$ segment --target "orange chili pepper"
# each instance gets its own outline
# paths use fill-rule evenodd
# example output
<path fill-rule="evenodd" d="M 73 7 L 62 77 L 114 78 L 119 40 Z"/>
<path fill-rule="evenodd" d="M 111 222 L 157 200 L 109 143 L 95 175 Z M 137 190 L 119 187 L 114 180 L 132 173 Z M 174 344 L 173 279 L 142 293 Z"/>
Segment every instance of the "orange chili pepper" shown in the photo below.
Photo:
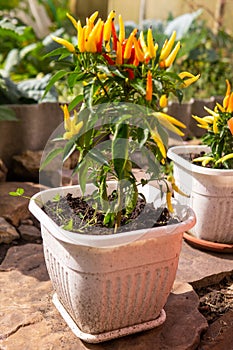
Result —
<path fill-rule="evenodd" d="M 227 109 L 227 112 L 231 113 L 232 111 L 233 113 L 233 93 L 232 91 L 229 97 Z"/>
<path fill-rule="evenodd" d="M 233 135 L 233 117 L 231 117 L 228 121 L 227 123 L 232 135 Z"/>
<path fill-rule="evenodd" d="M 117 49 L 116 60 L 116 64 L 122 64 L 122 45 L 120 41 L 118 41 L 117 44 Z"/>
<path fill-rule="evenodd" d="M 139 62 L 143 62 L 144 60 L 144 54 L 136 37 L 135 36 L 133 41 L 135 50 L 136 56 Z"/>
<path fill-rule="evenodd" d="M 152 99 L 152 74 L 150 70 L 149 70 L 147 74 L 147 78 L 146 93 L 146 99 L 147 101 L 151 101 Z"/>
<path fill-rule="evenodd" d="M 134 38 L 137 32 L 137 31 L 136 27 L 131 33 L 129 37 L 126 42 L 124 53 L 124 59 L 128 60 L 131 56 L 131 54 L 133 43 Z"/>

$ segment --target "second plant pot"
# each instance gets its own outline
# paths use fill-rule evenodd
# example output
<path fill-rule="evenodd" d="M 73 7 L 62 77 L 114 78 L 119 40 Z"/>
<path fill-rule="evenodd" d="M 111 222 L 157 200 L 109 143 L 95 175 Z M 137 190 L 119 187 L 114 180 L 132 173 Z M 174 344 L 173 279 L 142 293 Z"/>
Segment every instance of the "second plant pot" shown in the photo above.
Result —
<path fill-rule="evenodd" d="M 199 239 L 205 240 L 213 242 L 232 244 L 233 240 L 233 170 L 217 169 L 206 168 L 191 163 L 188 159 L 191 153 L 198 154 L 203 151 L 207 153 L 208 149 L 206 146 L 195 146 L 184 145 L 172 147 L 168 150 L 168 157 L 174 162 L 174 177 L 179 188 L 189 196 L 188 198 L 178 194 L 175 195 L 179 202 L 191 206 L 196 215 L 197 221 L 194 227 L 189 230 L 192 235 Z"/>

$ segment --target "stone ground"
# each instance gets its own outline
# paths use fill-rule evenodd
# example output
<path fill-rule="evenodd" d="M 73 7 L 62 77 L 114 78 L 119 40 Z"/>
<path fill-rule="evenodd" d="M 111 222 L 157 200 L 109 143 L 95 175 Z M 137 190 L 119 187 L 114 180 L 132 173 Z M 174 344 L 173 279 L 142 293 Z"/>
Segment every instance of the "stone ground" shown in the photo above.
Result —
<path fill-rule="evenodd" d="M 168 299 L 165 309 L 167 316 L 165 323 L 159 328 L 99 344 L 88 344 L 78 339 L 67 326 L 52 302 L 53 290 L 45 267 L 42 244 L 38 224 L 31 216 L 27 209 L 27 200 L 9 197 L 8 192 L 13 191 L 18 187 L 24 187 L 29 196 L 38 191 L 38 186 L 31 183 L 22 184 L 5 182 L 0 184 L 0 308 L 0 350 L 119 350 L 233 350 L 233 308 L 218 317 L 213 323 L 209 324 L 206 319 L 199 311 L 199 296 L 195 290 L 217 284 L 226 277 L 233 276 L 233 254 L 222 254 L 198 250 L 192 247 L 184 241 L 182 248 L 177 275 L 173 290 Z M 233 291 L 233 284 L 229 289 Z"/>

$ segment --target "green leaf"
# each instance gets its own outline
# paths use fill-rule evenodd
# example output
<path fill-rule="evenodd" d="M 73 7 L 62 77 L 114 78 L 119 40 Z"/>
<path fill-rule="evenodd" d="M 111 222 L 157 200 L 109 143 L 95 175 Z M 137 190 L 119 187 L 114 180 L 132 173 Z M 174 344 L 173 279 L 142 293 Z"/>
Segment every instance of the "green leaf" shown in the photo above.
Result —
<path fill-rule="evenodd" d="M 76 144 L 72 138 L 71 140 L 69 140 L 66 144 L 64 148 L 63 159 L 63 161 L 64 163 L 75 150 L 76 148 Z"/>
<path fill-rule="evenodd" d="M 60 194 L 56 194 L 52 199 L 53 202 L 59 202 L 61 198 Z"/>
<path fill-rule="evenodd" d="M 55 158 L 58 154 L 62 153 L 64 149 L 61 147 L 54 149 L 48 153 L 46 157 L 43 161 L 41 165 L 39 170 L 41 171 Z"/>
<path fill-rule="evenodd" d="M 79 182 L 81 190 L 83 195 L 85 194 L 87 179 L 87 174 L 90 163 L 88 159 L 87 160 L 87 156 L 82 162 L 78 164 L 78 165 L 74 171 L 74 172 L 78 172 L 79 176 Z"/>
<path fill-rule="evenodd" d="M 114 169 L 118 177 L 118 179 L 123 179 L 125 175 L 125 168 L 127 163 L 128 155 L 128 125 L 124 124 L 118 124 L 115 131 L 113 138 L 112 145 L 112 157 L 113 161 Z"/>
<path fill-rule="evenodd" d="M 108 161 L 107 159 L 101 151 L 96 148 L 92 149 L 88 154 L 88 156 L 94 160 L 96 162 L 101 164 L 101 165 L 105 164 L 108 165 Z"/>
<path fill-rule="evenodd" d="M 62 47 L 63 48 L 58 48 L 54 50 L 50 51 L 50 52 L 43 56 L 43 59 L 48 57 L 61 55 L 66 54 L 67 54 L 67 49 L 66 49 Z"/>
<path fill-rule="evenodd" d="M 44 97 L 57 81 L 59 80 L 70 73 L 64 70 L 61 70 L 57 72 L 50 80 L 45 90 L 43 97 Z"/>
<path fill-rule="evenodd" d="M 94 84 L 93 82 L 85 86 L 84 87 L 84 98 L 87 106 L 92 112 L 92 107 L 94 91 Z"/>
<path fill-rule="evenodd" d="M 83 101 L 84 96 L 82 94 L 77 96 L 69 103 L 68 110 L 70 111 L 76 107 L 81 101 Z"/>
<path fill-rule="evenodd" d="M 17 188 L 16 191 L 12 192 L 9 192 L 9 195 L 14 196 L 22 196 L 24 193 L 24 189 L 22 188 Z"/>
<path fill-rule="evenodd" d="M 70 231 L 74 230 L 73 229 L 73 219 L 71 218 L 67 224 L 61 227 L 65 230 Z"/>

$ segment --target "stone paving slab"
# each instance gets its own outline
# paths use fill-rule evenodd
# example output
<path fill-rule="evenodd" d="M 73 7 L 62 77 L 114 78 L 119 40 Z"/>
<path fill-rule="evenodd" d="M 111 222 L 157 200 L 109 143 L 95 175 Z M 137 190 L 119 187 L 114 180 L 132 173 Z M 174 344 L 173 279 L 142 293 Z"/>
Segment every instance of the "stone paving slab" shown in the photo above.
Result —
<path fill-rule="evenodd" d="M 197 288 L 206 286 L 210 284 L 218 283 L 222 279 L 228 274 L 233 272 L 233 254 L 218 253 L 209 251 L 204 251 L 194 248 L 184 241 L 183 242 L 182 249 L 179 261 L 179 264 L 176 278 L 178 281 L 191 283 L 195 287 Z"/>
<path fill-rule="evenodd" d="M 29 244 L 16 246 L 9 249 L 5 258 L 0 266 L 0 298 L 1 302 L 0 311 L 1 324 L 0 331 L 0 350 L 7 350 L 86 350 L 148 350 L 195 350 L 200 342 L 200 335 L 208 327 L 205 318 L 198 312 L 198 297 L 189 284 L 181 282 L 176 283 L 165 307 L 167 318 L 164 324 L 159 328 L 96 345 L 86 343 L 76 338 L 63 320 L 51 301 L 53 292 L 51 284 L 45 267 L 42 246 L 41 244 Z"/>
<path fill-rule="evenodd" d="M 32 217 L 32 216 L 28 209 L 28 199 L 22 197 L 18 198 L 19 197 L 13 197 L 9 196 L 9 191 L 15 191 L 19 187 L 24 188 L 26 196 L 30 197 L 36 193 L 40 191 L 40 186 L 37 184 L 26 182 L 21 183 L 19 182 L 4 182 L 0 184 L 0 216 L 3 217 L 10 223 L 16 227 L 18 227 L 21 221 L 28 218 Z"/>
<path fill-rule="evenodd" d="M 230 310 L 219 319 L 217 320 L 212 324 L 210 326 L 208 330 L 205 334 L 200 344 L 199 345 L 197 350 L 229 350 L 233 349 L 233 311 L 231 310 Z"/>

